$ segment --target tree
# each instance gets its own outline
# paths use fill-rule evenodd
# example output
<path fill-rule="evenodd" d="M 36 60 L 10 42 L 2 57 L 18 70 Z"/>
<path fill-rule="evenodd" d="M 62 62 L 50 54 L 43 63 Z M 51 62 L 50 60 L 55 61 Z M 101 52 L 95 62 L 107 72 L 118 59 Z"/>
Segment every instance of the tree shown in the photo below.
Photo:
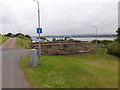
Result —
<path fill-rule="evenodd" d="M 66 40 L 70 37 L 65 37 L 65 41 L 68 41 Z"/>
<path fill-rule="evenodd" d="M 3 35 L 9 37 L 13 35 L 12 33 L 8 33 L 8 34 Z"/>
<path fill-rule="evenodd" d="M 26 38 L 22 35 L 19 35 L 17 37 L 25 39 L 23 38 Z"/>
<path fill-rule="evenodd" d="M 120 26 L 116 32 L 117 33 L 117 37 L 116 41 L 120 42 Z"/>
<path fill-rule="evenodd" d="M 30 35 L 25 35 L 25 37 L 30 38 L 31 38 Z"/>
<path fill-rule="evenodd" d="M 24 34 L 20 33 L 18 33 L 15 35 L 16 37 L 20 35 L 24 36 Z"/>
<path fill-rule="evenodd" d="M 117 32 L 118 39 L 119 37 L 120 39 L 120 26 L 116 32 Z"/>
<path fill-rule="evenodd" d="M 52 40 L 52 41 L 56 41 L 56 40 L 55 36 Z"/>

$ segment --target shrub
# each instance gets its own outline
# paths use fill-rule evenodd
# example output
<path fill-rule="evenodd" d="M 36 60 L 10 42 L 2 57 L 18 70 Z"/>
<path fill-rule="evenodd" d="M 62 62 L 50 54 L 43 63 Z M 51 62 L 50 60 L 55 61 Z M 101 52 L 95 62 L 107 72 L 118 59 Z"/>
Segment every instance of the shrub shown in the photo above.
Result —
<path fill-rule="evenodd" d="M 25 37 L 31 39 L 30 35 L 25 35 Z"/>
<path fill-rule="evenodd" d="M 120 38 L 118 38 L 114 40 L 117 42 L 120 42 Z"/>
<path fill-rule="evenodd" d="M 52 41 L 56 41 L 56 40 L 55 36 L 52 40 Z"/>
<path fill-rule="evenodd" d="M 97 40 L 97 43 L 100 44 L 108 45 L 114 41 L 110 40 Z M 90 42 L 94 43 L 92 44 L 96 43 L 96 40 L 94 40 Z"/>
<path fill-rule="evenodd" d="M 114 42 L 110 44 L 109 44 L 107 48 L 107 52 L 112 55 L 119 57 L 120 57 L 120 52 L 119 48 L 120 46 L 120 42 Z"/>

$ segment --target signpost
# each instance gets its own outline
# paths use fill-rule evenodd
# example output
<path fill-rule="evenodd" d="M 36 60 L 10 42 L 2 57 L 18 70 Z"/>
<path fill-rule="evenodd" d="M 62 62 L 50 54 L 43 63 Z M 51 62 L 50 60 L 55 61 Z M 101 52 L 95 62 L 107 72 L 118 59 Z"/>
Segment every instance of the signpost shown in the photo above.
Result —
<path fill-rule="evenodd" d="M 40 39 L 40 35 L 42 32 L 42 28 L 37 28 L 37 32 L 39 35 L 39 44 L 38 51 L 38 55 L 41 55 L 41 50 Z"/>
<path fill-rule="evenodd" d="M 37 28 L 37 32 L 39 35 L 39 42 L 38 51 L 38 55 L 41 55 L 41 50 L 40 39 L 40 35 L 42 32 L 42 28 L 40 28 L 40 14 L 39 3 L 37 0 L 32 0 L 36 2 L 37 2 L 38 6 L 38 26 L 39 28 Z"/>
<path fill-rule="evenodd" d="M 37 28 L 37 33 L 39 33 L 37 34 L 42 33 L 42 28 Z"/>
<path fill-rule="evenodd" d="M 40 35 L 42 32 L 42 28 L 37 28 L 37 32 L 39 35 L 39 42 L 38 51 L 38 55 L 41 55 L 41 50 L 40 39 Z"/>

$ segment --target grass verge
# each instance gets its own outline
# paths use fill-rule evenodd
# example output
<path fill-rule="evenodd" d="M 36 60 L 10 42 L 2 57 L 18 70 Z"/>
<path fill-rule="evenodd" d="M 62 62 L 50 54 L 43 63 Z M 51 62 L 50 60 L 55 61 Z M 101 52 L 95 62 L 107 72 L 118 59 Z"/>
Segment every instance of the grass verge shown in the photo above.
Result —
<path fill-rule="evenodd" d="M 1 44 L 10 38 L 4 36 L 0 34 L 0 44 Z"/>
<path fill-rule="evenodd" d="M 103 49 L 99 49 L 95 52 L 85 54 L 69 55 L 68 56 L 62 55 L 61 56 L 53 55 L 49 56 L 45 55 L 41 56 L 42 60 L 38 60 L 39 67 L 30 67 L 29 64 L 29 60 L 30 56 L 26 56 L 22 59 L 20 63 L 23 70 L 25 74 L 25 76 L 29 83 L 35 88 L 118 88 L 118 60 L 116 57 L 112 56 L 106 54 Z"/>
<path fill-rule="evenodd" d="M 29 48 L 30 39 L 17 38 L 16 41 L 16 46 L 19 48 Z"/>

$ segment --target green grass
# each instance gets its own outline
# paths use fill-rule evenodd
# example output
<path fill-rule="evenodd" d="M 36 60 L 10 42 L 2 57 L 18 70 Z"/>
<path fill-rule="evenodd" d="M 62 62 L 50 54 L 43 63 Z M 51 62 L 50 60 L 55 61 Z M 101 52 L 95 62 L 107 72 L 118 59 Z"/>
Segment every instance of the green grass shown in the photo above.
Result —
<path fill-rule="evenodd" d="M 16 40 L 16 46 L 19 48 L 29 48 L 30 39 L 26 39 L 18 38 Z"/>
<path fill-rule="evenodd" d="M 0 34 L 0 44 L 1 44 L 10 38 L 4 36 Z"/>
<path fill-rule="evenodd" d="M 54 55 L 49 56 L 45 55 L 42 55 L 42 60 L 38 60 L 39 67 L 30 67 L 29 64 L 29 60 L 30 56 L 26 56 L 22 59 L 20 63 L 23 70 L 26 78 L 31 85 L 32 87 L 37 88 L 118 88 L 118 60 L 116 57 L 112 56 L 106 54 L 103 49 L 99 49 L 95 52 L 85 54 L 69 55 L 64 55 L 60 56 Z"/>

